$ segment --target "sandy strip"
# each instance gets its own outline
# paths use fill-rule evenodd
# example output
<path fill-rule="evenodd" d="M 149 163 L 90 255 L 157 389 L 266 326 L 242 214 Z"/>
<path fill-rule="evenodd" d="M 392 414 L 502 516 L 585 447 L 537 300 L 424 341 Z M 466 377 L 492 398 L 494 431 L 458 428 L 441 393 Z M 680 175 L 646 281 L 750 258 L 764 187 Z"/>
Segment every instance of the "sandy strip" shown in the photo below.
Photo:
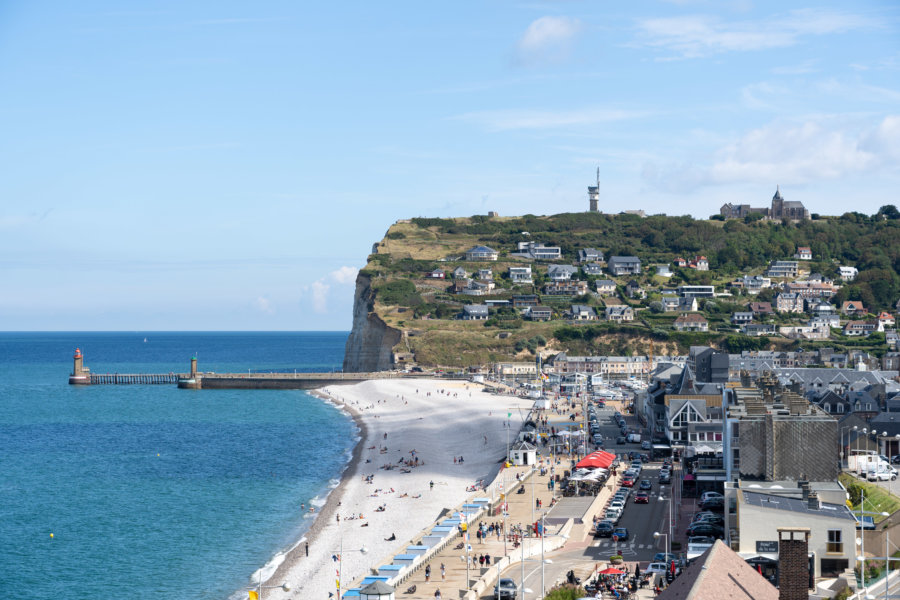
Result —
<path fill-rule="evenodd" d="M 345 588 L 392 554 L 402 553 L 420 531 L 436 520 L 442 510 L 456 507 L 467 498 L 466 488 L 481 479 L 488 483 L 498 470 L 507 448 L 507 412 L 511 412 L 512 434 L 518 430 L 533 400 L 482 393 L 480 384 L 440 380 L 384 380 L 318 390 L 351 411 L 361 428 L 362 441 L 355 448 L 351 464 L 338 487 L 332 492 L 306 536 L 309 543 L 309 557 L 302 542 L 296 547 L 268 580 L 269 585 L 289 584 L 291 593 L 273 592 L 278 596 L 327 600 L 329 592 L 335 594 L 338 564 L 331 558 L 339 552 L 342 534 L 344 548 L 342 581 Z M 387 470 L 380 468 L 388 463 L 397 466 L 401 459 L 414 461 L 418 456 L 419 466 Z M 384 512 L 375 512 L 380 505 L 386 506 Z M 453 463 L 461 455 L 464 463 Z M 397 541 L 384 540 L 394 534 Z M 371 484 L 364 477 L 372 475 Z"/>

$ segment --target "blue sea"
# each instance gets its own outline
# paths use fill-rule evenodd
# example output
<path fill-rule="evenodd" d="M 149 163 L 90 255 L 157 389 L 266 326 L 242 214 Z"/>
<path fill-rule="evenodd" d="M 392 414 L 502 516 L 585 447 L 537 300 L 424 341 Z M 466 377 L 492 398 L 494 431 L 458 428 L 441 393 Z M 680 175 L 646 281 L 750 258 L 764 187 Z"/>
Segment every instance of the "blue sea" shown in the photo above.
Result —
<path fill-rule="evenodd" d="M 133 333 L 0 333 L 0 596 L 41 600 L 114 598 L 145 599 L 178 598 L 214 599 L 245 598 L 255 571 L 298 540 L 312 522 L 301 513 L 300 504 L 320 504 L 348 462 L 357 431 L 350 417 L 302 391 L 180 390 L 174 385 L 128 385 L 72 386 L 66 384 L 76 346 L 83 351 L 85 364 L 95 373 L 187 373 L 191 356 L 197 355 L 200 371 L 244 372 L 248 370 L 325 371 L 340 369 L 347 333 Z"/>

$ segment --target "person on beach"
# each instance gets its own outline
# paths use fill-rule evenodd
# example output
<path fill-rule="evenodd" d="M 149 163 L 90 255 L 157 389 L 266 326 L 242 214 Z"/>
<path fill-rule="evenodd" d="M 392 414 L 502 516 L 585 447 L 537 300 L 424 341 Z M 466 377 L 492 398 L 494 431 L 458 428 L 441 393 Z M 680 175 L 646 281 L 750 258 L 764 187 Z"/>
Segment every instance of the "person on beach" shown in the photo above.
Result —
<path fill-rule="evenodd" d="M 440 566 L 442 580 L 443 582 L 446 578 L 446 573 L 445 566 L 442 562 Z"/>
<path fill-rule="evenodd" d="M 425 579 L 426 583 L 430 581 L 431 571 L 430 563 L 429 565 L 426 565 L 425 572 Z"/>
<path fill-rule="evenodd" d="M 437 600 L 441 600 L 442 597 L 441 594 L 439 587 L 435 592 L 434 597 Z"/>

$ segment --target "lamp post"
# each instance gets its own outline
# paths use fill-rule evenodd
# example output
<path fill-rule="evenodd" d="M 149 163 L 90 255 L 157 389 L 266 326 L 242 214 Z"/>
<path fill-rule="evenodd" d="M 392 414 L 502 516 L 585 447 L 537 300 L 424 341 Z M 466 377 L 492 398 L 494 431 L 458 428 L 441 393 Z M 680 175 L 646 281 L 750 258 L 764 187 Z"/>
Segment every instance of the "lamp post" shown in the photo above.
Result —
<path fill-rule="evenodd" d="M 668 510 L 669 514 L 668 529 L 668 539 L 670 540 L 673 534 L 672 511 L 672 505 L 671 498 L 668 498 Z M 660 494 L 659 499 L 661 501 L 667 500 L 666 498 L 661 495 Z"/>
<path fill-rule="evenodd" d="M 256 600 L 262 600 L 262 590 L 267 589 L 280 589 L 286 592 L 290 591 L 290 587 L 288 586 L 286 582 L 279 586 L 262 586 L 262 569 L 260 569 L 259 574 L 256 593 Z"/>
<path fill-rule="evenodd" d="M 840 451 L 841 467 L 843 470 L 846 461 L 847 466 L 849 467 L 849 453 L 844 451 L 850 443 L 849 436 L 849 432 L 857 430 L 858 426 L 847 426 L 840 429 L 840 440 L 841 446 Z M 846 446 L 843 444 L 844 434 L 845 431 L 847 431 L 847 442 L 848 442 Z"/>
<path fill-rule="evenodd" d="M 670 552 L 669 541 L 669 537 L 667 533 L 654 532 L 653 536 L 656 540 L 661 536 L 665 537 L 666 562 L 668 562 Z"/>
<path fill-rule="evenodd" d="M 861 547 L 860 554 L 857 559 L 860 563 L 861 578 L 863 591 L 866 587 L 865 582 L 865 560 L 864 537 L 864 529 L 860 529 L 860 537 L 856 539 L 856 544 Z M 864 490 L 861 495 L 859 510 L 854 512 L 860 514 L 859 523 L 862 524 L 862 515 L 871 515 L 890 516 L 887 512 L 864 511 L 865 495 Z M 884 579 L 887 587 L 887 572 Z M 886 545 L 887 543 L 887 533 L 885 533 L 886 537 Z M 888 562 L 886 557 L 886 570 Z M 865 595 L 867 598 L 872 596 Z"/>
<path fill-rule="evenodd" d="M 856 441 L 856 452 L 858 458 L 859 452 L 859 436 L 857 436 Z M 861 432 L 864 436 L 868 433 L 868 429 L 864 427 L 861 431 Z M 857 460 L 856 474 L 859 476 L 859 464 L 860 464 L 859 460 Z"/>
<path fill-rule="evenodd" d="M 341 600 L 342 594 L 342 578 L 343 556 L 343 519 L 341 519 L 339 527 L 340 539 L 340 545 L 338 557 L 339 566 L 338 571 L 338 577 L 336 582 L 337 586 L 337 600 Z M 367 548 L 363 547 L 354 551 L 358 551 L 363 554 L 364 554 L 368 551 Z"/>

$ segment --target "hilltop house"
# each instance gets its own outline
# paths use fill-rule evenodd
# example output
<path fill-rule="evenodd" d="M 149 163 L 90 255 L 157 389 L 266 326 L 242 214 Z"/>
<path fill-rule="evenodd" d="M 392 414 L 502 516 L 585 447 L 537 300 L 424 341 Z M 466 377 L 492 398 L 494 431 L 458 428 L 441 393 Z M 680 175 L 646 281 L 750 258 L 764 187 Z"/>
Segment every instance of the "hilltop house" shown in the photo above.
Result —
<path fill-rule="evenodd" d="M 810 247 L 804 247 L 800 246 L 802 247 L 798 247 L 797 252 L 794 257 L 800 260 L 812 260 L 812 252 Z"/>
<path fill-rule="evenodd" d="M 442 269 L 435 269 L 426 275 L 427 278 L 438 279 L 445 279 L 446 275 Z"/>
<path fill-rule="evenodd" d="M 885 328 L 891 328 L 895 326 L 895 320 L 894 316 L 890 312 L 882 311 L 877 317 L 881 331 Z"/>
<path fill-rule="evenodd" d="M 634 274 L 640 274 L 641 270 L 641 262 L 636 256 L 614 256 L 609 259 L 607 265 L 608 271 L 615 276 Z"/>
<path fill-rule="evenodd" d="M 673 260 L 673 264 L 677 267 L 682 268 L 687 267 L 688 261 L 681 257 L 677 257 Z"/>
<path fill-rule="evenodd" d="M 453 270 L 453 279 L 464 279 L 468 277 L 468 273 L 467 273 L 466 269 L 460 266 Z"/>
<path fill-rule="evenodd" d="M 632 307 L 625 305 L 612 305 L 606 307 L 605 312 L 606 320 L 616 322 L 626 322 L 633 321 L 634 316 Z"/>
<path fill-rule="evenodd" d="M 793 313 L 800 313 L 804 312 L 804 300 L 799 294 L 793 293 L 781 293 L 776 298 L 776 302 L 775 311 L 782 313 L 786 312 Z"/>
<path fill-rule="evenodd" d="M 764 324 L 756 323 L 749 323 L 742 325 L 741 332 L 748 336 L 755 337 L 770 335 L 774 334 L 776 331 L 776 327 L 774 324 L 762 323 Z"/>
<path fill-rule="evenodd" d="M 544 286 L 543 293 L 547 295 L 566 296 L 582 295 L 587 294 L 588 290 L 586 281 L 559 281 L 557 282 L 550 282 Z"/>
<path fill-rule="evenodd" d="M 771 262 L 766 274 L 769 278 L 788 278 L 793 279 L 797 277 L 799 273 L 799 265 L 797 261 L 776 261 Z"/>
<path fill-rule="evenodd" d="M 472 248 L 465 252 L 465 257 L 467 261 L 496 261 L 498 257 L 498 252 L 488 247 L 479 245 Z"/>
<path fill-rule="evenodd" d="M 597 316 L 593 308 L 589 306 L 577 304 L 573 304 L 570 309 L 569 316 L 572 320 L 595 320 Z"/>
<path fill-rule="evenodd" d="M 672 276 L 673 274 L 668 264 L 656 264 L 654 266 L 656 270 L 656 275 L 667 278 Z"/>
<path fill-rule="evenodd" d="M 681 297 L 668 295 L 662 297 L 661 301 L 663 305 L 664 312 L 696 312 L 698 309 L 698 303 L 696 297 Z"/>
<path fill-rule="evenodd" d="M 692 261 L 688 263 L 688 267 L 694 269 L 698 271 L 709 271 L 709 264 L 707 258 L 704 256 L 697 256 Z"/>
<path fill-rule="evenodd" d="M 677 331 L 708 332 L 709 330 L 709 325 L 707 320 L 702 315 L 694 313 L 687 313 L 680 316 L 674 321 L 673 326 Z"/>
<path fill-rule="evenodd" d="M 847 336 L 867 336 L 878 329 L 877 322 L 857 321 L 849 321 L 845 326 L 843 332 Z"/>
<path fill-rule="evenodd" d="M 626 295 L 630 298 L 646 298 L 646 293 L 636 281 L 632 280 L 626 284 L 624 289 Z"/>
<path fill-rule="evenodd" d="M 515 256 L 533 259 L 534 260 L 557 260 L 561 258 L 561 248 L 557 246 L 545 246 L 544 244 L 531 241 L 518 242 L 518 252 L 514 254 Z"/>
<path fill-rule="evenodd" d="M 547 321 L 551 320 L 553 311 L 552 308 L 544 306 L 532 306 L 525 309 L 524 313 L 525 317 L 533 321 Z"/>
<path fill-rule="evenodd" d="M 484 280 L 485 281 L 493 279 L 493 274 L 492 269 L 483 269 L 478 269 L 477 273 L 476 278 L 480 280 Z"/>
<path fill-rule="evenodd" d="M 817 340 L 828 339 L 830 335 L 830 328 L 826 326 L 804 325 L 794 325 L 790 326 L 780 326 L 779 333 L 790 339 L 800 339 Z"/>
<path fill-rule="evenodd" d="M 578 251 L 578 262 L 582 263 L 597 262 L 604 262 L 604 256 L 602 251 L 592 248 L 585 248 Z"/>
<path fill-rule="evenodd" d="M 839 275 L 843 281 L 854 281 L 858 274 L 858 270 L 854 267 L 844 266 L 838 266 Z"/>
<path fill-rule="evenodd" d="M 862 315 L 868 314 L 862 302 L 858 301 L 844 301 L 841 307 L 841 313 L 849 316 Z"/>
<path fill-rule="evenodd" d="M 770 302 L 750 302 L 748 305 L 749 310 L 757 316 L 766 316 L 774 314 L 773 308 Z"/>
<path fill-rule="evenodd" d="M 758 294 L 763 289 L 771 287 L 771 279 L 758 275 L 754 276 L 745 276 L 732 282 L 730 286 L 745 289 L 748 294 Z"/>
<path fill-rule="evenodd" d="M 595 263 L 586 263 L 582 264 L 582 268 L 585 274 L 591 276 L 596 276 L 602 274 L 602 265 Z"/>
<path fill-rule="evenodd" d="M 512 307 L 517 308 L 533 307 L 538 306 L 539 299 L 537 295 L 512 295 Z"/>
<path fill-rule="evenodd" d="M 478 304 L 472 304 L 470 305 L 464 305 L 460 318 L 464 320 L 486 320 L 488 317 L 488 308 L 486 305 Z"/>
<path fill-rule="evenodd" d="M 531 284 L 533 283 L 531 266 L 527 267 L 509 267 L 509 278 L 512 283 L 517 284 Z"/>
<path fill-rule="evenodd" d="M 596 285 L 597 293 L 601 295 L 611 295 L 615 293 L 616 289 L 616 284 L 614 281 L 606 279 L 608 280 L 597 280 Z"/>
<path fill-rule="evenodd" d="M 752 322 L 753 318 L 753 312 L 736 312 L 732 314 L 731 320 L 732 324 L 740 325 Z"/>
<path fill-rule="evenodd" d="M 548 278 L 552 281 L 567 281 L 571 280 L 572 276 L 577 274 L 578 268 L 571 265 L 549 265 L 547 272 Z"/>

